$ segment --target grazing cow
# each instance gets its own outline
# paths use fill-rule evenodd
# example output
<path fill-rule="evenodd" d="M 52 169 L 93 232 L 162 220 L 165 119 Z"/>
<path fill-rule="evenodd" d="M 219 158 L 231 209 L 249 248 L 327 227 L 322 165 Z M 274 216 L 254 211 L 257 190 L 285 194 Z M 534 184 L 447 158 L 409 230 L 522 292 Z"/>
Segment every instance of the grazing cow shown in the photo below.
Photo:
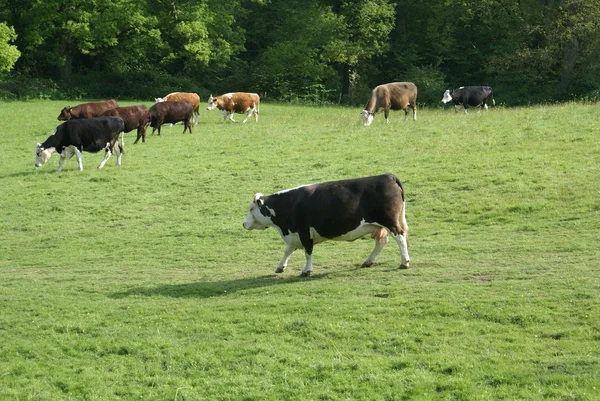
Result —
<path fill-rule="evenodd" d="M 66 121 L 72 119 L 91 118 L 101 116 L 106 111 L 118 107 L 118 103 L 113 99 L 105 101 L 80 104 L 74 107 L 67 106 L 63 108 L 57 119 L 60 121 Z"/>
<path fill-rule="evenodd" d="M 119 107 L 108 110 L 102 114 L 105 116 L 114 116 L 122 118 L 125 124 L 124 129 L 125 134 L 137 128 L 137 136 L 134 144 L 136 144 L 141 137 L 144 144 L 145 142 L 146 132 L 146 128 L 150 120 L 148 108 L 144 105 L 134 105 L 136 106 Z"/>
<path fill-rule="evenodd" d="M 75 154 L 81 172 L 83 168 L 81 152 L 85 151 L 95 153 L 105 149 L 105 157 L 97 168 L 102 168 L 110 157 L 112 148 L 117 155 L 117 165 L 121 165 L 121 156 L 123 152 L 123 142 L 124 120 L 118 117 L 104 116 L 88 119 L 79 119 L 67 121 L 58 126 L 53 134 L 49 136 L 45 142 L 36 144 L 36 159 L 35 166 L 40 167 L 46 163 L 54 152 L 61 154 L 57 173 L 61 172 L 64 160 L 70 158 Z M 122 134 L 120 146 L 118 142 L 119 134 Z"/>
<path fill-rule="evenodd" d="M 234 112 L 240 114 L 247 113 L 246 118 L 241 122 L 244 123 L 254 114 L 256 123 L 258 120 L 260 98 L 258 94 L 254 93 L 235 92 L 213 97 L 211 94 L 208 100 L 207 110 L 218 108 L 224 116 L 224 123 L 226 122 L 228 117 L 232 122 L 236 122 L 233 117 Z"/>
<path fill-rule="evenodd" d="M 313 270 L 312 261 L 313 245 L 328 240 L 351 241 L 370 233 L 375 242 L 375 249 L 360 267 L 370 267 L 388 241 L 388 231 L 400 247 L 401 263 L 400 268 L 408 268 L 409 262 L 407 243 L 408 227 L 405 216 L 405 200 L 403 186 L 396 176 L 389 174 L 377 176 L 307 185 L 278 192 L 268 196 L 257 193 L 250 205 L 243 227 L 248 230 L 275 227 L 286 244 L 284 255 L 275 272 L 282 273 L 293 251 L 300 248 L 305 249 L 306 263 L 301 276 L 308 276 Z"/>
<path fill-rule="evenodd" d="M 188 129 L 191 135 L 192 131 L 192 126 L 191 122 L 194 112 L 192 103 L 188 101 L 169 101 L 167 102 L 162 102 L 156 103 L 149 109 L 150 125 L 153 129 L 152 134 L 158 129 L 158 135 L 160 135 L 161 125 L 165 123 L 169 123 L 174 124 L 178 122 L 184 122 L 184 134 Z"/>
<path fill-rule="evenodd" d="M 194 125 L 198 125 L 199 116 L 200 98 L 198 94 L 194 93 L 179 92 L 175 92 L 165 96 L 164 98 L 155 98 L 155 103 L 169 101 L 181 101 L 186 100 L 191 102 L 193 106 L 194 114 Z"/>
<path fill-rule="evenodd" d="M 375 114 L 382 108 L 384 109 L 385 120 L 389 125 L 389 114 L 390 110 L 405 110 L 405 122 L 408 115 L 408 107 L 412 108 L 413 112 L 413 119 L 417 120 L 417 106 L 416 102 L 417 94 L 417 88 L 412 82 L 394 82 L 380 85 L 373 89 L 364 110 L 360 113 L 362 117 L 364 126 L 369 126 L 372 122 Z"/>
<path fill-rule="evenodd" d="M 492 94 L 492 88 L 488 86 L 466 86 L 451 90 L 446 90 L 443 96 L 442 102 L 445 104 L 452 101 L 455 105 L 455 111 L 458 112 L 458 105 L 462 105 L 466 115 L 468 106 L 477 107 L 488 110 L 488 101 L 491 99 L 493 105 L 495 105 L 495 101 Z"/>

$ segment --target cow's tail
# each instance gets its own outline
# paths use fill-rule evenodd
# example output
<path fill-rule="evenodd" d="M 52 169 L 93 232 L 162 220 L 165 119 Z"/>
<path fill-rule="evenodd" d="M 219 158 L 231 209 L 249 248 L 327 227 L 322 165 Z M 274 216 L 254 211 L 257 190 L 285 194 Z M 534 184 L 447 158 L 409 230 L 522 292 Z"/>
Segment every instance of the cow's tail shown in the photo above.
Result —
<path fill-rule="evenodd" d="M 403 186 L 399 179 L 395 176 L 393 176 L 393 178 L 396 184 L 400 187 L 402 199 L 400 214 L 399 219 L 400 217 L 399 225 L 400 223 L 400 227 L 404 233 L 408 246 L 408 224 L 406 219 L 405 208 L 405 195 Z"/>

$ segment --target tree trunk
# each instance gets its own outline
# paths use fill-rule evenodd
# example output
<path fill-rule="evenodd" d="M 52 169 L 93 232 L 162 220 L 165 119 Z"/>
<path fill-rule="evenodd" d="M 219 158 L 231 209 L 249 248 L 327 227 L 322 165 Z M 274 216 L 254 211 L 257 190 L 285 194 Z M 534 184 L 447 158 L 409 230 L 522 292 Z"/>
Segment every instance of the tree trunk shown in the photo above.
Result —
<path fill-rule="evenodd" d="M 69 50 L 65 51 L 65 60 L 64 64 L 60 67 L 60 74 L 62 81 L 66 82 L 67 83 L 71 83 L 72 73 L 73 56 Z"/>
<path fill-rule="evenodd" d="M 566 48 L 561 71 L 560 87 L 561 93 L 566 93 L 569 91 L 571 82 L 573 75 L 577 53 L 578 43 L 576 38 L 573 39 Z"/>

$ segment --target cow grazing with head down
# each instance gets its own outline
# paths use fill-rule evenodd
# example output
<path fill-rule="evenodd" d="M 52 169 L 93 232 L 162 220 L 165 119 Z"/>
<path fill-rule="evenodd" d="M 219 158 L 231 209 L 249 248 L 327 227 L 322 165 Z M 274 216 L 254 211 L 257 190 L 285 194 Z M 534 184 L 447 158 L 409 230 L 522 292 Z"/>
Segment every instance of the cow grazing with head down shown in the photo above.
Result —
<path fill-rule="evenodd" d="M 119 134 L 123 135 L 124 127 L 124 121 L 118 117 L 104 116 L 88 119 L 79 119 L 66 121 L 57 127 L 54 133 L 47 138 L 45 142 L 36 144 L 36 159 L 35 166 L 40 167 L 46 163 L 54 152 L 61 154 L 57 173 L 61 172 L 64 160 L 70 158 L 75 154 L 79 167 L 79 171 L 83 170 L 81 151 L 96 153 L 105 149 L 105 157 L 97 168 L 103 168 L 110 156 L 113 149 L 117 155 L 117 165 L 121 165 L 121 158 L 124 146 L 123 141 L 118 145 Z"/>
<path fill-rule="evenodd" d="M 150 125 L 153 129 L 152 134 L 158 129 L 158 136 L 160 133 L 162 124 L 169 123 L 174 124 L 178 122 L 183 122 L 184 126 L 184 134 L 188 129 L 191 135 L 192 131 L 192 126 L 191 121 L 193 117 L 193 105 L 188 101 L 169 101 L 167 102 L 162 102 L 156 103 L 149 109 Z"/>
<path fill-rule="evenodd" d="M 200 99 L 199 95 L 195 93 L 179 92 L 175 92 L 170 94 L 169 94 L 162 98 L 155 98 L 155 103 L 169 101 L 182 101 L 186 100 L 192 103 L 194 112 L 194 125 L 198 125 L 199 115 Z"/>
<path fill-rule="evenodd" d="M 57 118 L 60 121 L 66 121 L 72 119 L 91 118 L 101 116 L 106 111 L 118 107 L 118 103 L 112 99 L 106 101 L 86 103 L 80 104 L 74 107 L 67 106 L 62 109 L 61 112 Z"/>
<path fill-rule="evenodd" d="M 408 115 L 408 107 L 412 108 L 413 112 L 413 119 L 417 120 L 417 106 L 416 102 L 417 94 L 417 87 L 412 82 L 394 82 L 377 86 L 372 91 L 364 110 L 360 113 L 362 117 L 364 126 L 368 126 L 372 123 L 374 116 L 380 109 L 384 109 L 385 122 L 389 124 L 389 114 L 390 110 L 405 110 L 405 122 Z"/>
<path fill-rule="evenodd" d="M 491 99 L 493 105 L 495 105 L 495 101 L 492 94 L 492 88 L 488 86 L 466 86 L 451 90 L 446 90 L 443 96 L 442 102 L 444 103 L 453 102 L 455 106 L 455 111 L 458 112 L 458 106 L 461 104 L 466 115 L 468 106 L 475 107 L 480 107 L 483 109 L 488 110 L 488 103 Z"/>
<path fill-rule="evenodd" d="M 250 204 L 249 211 L 242 227 L 248 230 L 275 227 L 286 244 L 284 255 L 275 272 L 279 273 L 283 272 L 293 251 L 300 248 L 305 249 L 306 263 L 301 276 L 308 276 L 313 270 L 312 260 L 313 246 L 327 240 L 352 241 L 370 233 L 375 241 L 375 248 L 362 265 L 367 268 L 372 265 L 387 242 L 389 232 L 400 248 L 401 263 L 400 268 L 408 268 L 409 262 L 407 243 L 408 227 L 405 216 L 405 196 L 403 186 L 396 176 L 389 174 L 377 176 L 307 185 L 283 191 L 267 196 L 257 192 Z"/>
<path fill-rule="evenodd" d="M 251 115 L 255 115 L 255 121 L 258 121 L 260 99 L 259 95 L 255 93 L 236 92 L 234 93 L 229 93 L 219 96 L 213 97 L 211 94 L 208 100 L 207 110 L 218 108 L 224 116 L 224 123 L 226 122 L 228 117 L 232 122 L 236 122 L 233 117 L 234 113 L 242 114 L 247 113 L 246 118 L 241 122 L 244 123 L 249 119 Z"/>
<path fill-rule="evenodd" d="M 141 137 L 145 144 L 146 128 L 150 121 L 149 110 L 145 105 L 133 105 L 135 106 L 119 107 L 108 110 L 102 114 L 105 116 L 114 116 L 122 118 L 124 121 L 124 132 L 127 133 L 137 128 L 137 136 L 134 145 L 138 142 Z"/>

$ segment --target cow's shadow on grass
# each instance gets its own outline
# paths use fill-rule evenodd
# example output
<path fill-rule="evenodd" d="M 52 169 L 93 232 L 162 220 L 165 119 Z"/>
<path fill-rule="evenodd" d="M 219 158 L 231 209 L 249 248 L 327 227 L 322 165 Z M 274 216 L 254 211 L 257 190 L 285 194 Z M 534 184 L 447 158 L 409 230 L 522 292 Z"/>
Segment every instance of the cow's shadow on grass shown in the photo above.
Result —
<path fill-rule="evenodd" d="M 159 296 L 163 296 L 177 298 L 207 298 L 225 296 L 238 292 L 260 288 L 275 286 L 295 284 L 301 282 L 308 282 L 321 279 L 327 277 L 328 273 L 314 273 L 309 277 L 269 275 L 247 278 L 219 281 L 206 281 L 178 284 L 167 284 L 154 287 L 138 287 L 125 291 L 113 293 L 109 296 L 116 299 L 134 296 L 146 296 L 150 297 Z"/>

